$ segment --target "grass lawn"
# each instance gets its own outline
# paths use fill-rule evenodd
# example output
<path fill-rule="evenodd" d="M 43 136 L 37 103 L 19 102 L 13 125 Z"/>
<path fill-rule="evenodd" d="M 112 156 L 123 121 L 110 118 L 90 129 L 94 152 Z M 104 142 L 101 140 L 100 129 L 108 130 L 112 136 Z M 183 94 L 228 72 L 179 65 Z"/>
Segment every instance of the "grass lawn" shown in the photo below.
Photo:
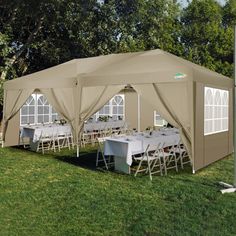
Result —
<path fill-rule="evenodd" d="M 5 148 L 0 150 L 0 235 L 81 235 L 192 235 L 225 235 L 236 235 L 236 193 L 221 195 L 220 188 L 217 183 L 221 181 L 232 183 L 233 175 L 233 157 L 228 157 L 192 175 L 189 166 L 179 173 L 171 172 L 166 177 L 154 176 L 152 183 L 147 176 L 140 176 L 136 178 L 132 176 L 124 175 L 109 171 L 95 170 L 95 150 L 87 148 L 82 150 L 81 158 L 77 159 L 72 151 L 64 151 L 60 153 L 43 155 L 16 148 Z"/>

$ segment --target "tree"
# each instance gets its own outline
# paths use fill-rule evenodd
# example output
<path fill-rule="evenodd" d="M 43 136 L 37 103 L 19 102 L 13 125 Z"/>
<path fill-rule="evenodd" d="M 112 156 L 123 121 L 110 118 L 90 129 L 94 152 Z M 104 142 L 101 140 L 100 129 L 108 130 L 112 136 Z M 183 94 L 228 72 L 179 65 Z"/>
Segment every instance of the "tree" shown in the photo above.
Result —
<path fill-rule="evenodd" d="M 196 63 L 207 67 L 218 72 L 228 76 L 232 76 L 232 61 L 230 57 L 228 52 L 232 50 L 232 42 L 230 30 L 226 27 L 223 27 L 223 10 L 220 4 L 214 0 L 193 0 L 183 11 L 182 15 L 181 20 L 183 27 L 182 35 L 181 40 L 185 49 L 184 57 Z"/>

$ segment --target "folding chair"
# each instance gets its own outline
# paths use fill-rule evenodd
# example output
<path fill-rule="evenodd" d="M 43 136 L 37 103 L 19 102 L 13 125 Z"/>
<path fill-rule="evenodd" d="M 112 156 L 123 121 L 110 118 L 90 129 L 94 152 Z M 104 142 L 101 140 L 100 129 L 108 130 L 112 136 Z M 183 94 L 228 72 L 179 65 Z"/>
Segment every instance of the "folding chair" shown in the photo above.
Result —
<path fill-rule="evenodd" d="M 38 142 L 36 152 L 41 151 L 42 151 L 43 155 L 45 151 L 46 150 L 50 150 L 52 145 L 53 139 L 53 137 L 46 133 L 45 133 L 42 131 Z"/>
<path fill-rule="evenodd" d="M 159 153 L 159 146 L 158 148 L 157 146 L 155 151 L 151 153 L 150 150 L 150 145 L 148 145 L 144 153 L 142 153 L 140 157 L 134 157 L 134 160 L 139 162 L 139 164 L 134 175 L 136 177 L 138 173 L 142 172 L 149 173 L 150 180 L 152 180 L 152 174 L 159 173 L 162 175 L 162 165 Z M 159 167 L 159 169 L 158 170 L 155 168 Z"/>
<path fill-rule="evenodd" d="M 185 147 L 181 142 L 181 140 L 176 146 L 174 150 L 177 155 L 177 159 L 180 160 L 181 168 L 183 169 L 185 164 L 191 163 L 188 153 Z"/>
<path fill-rule="evenodd" d="M 111 162 L 111 157 L 109 156 L 105 156 L 104 153 L 103 148 L 104 150 L 104 143 L 106 139 L 107 138 L 102 137 L 101 138 L 97 138 L 98 148 L 97 147 L 96 163 L 96 167 L 98 166 L 99 162 L 103 162 L 105 165 L 105 167 L 108 171 L 108 165 L 110 165 L 114 163 L 115 162 Z"/>
<path fill-rule="evenodd" d="M 71 132 L 67 133 L 65 133 L 64 147 L 68 147 L 70 151 L 70 147 L 71 148 L 73 149 L 74 147 L 74 141 L 73 136 Z"/>
<path fill-rule="evenodd" d="M 167 170 L 175 168 L 176 172 L 178 172 L 177 158 L 176 156 L 174 146 L 176 145 L 173 145 L 169 147 L 164 143 L 163 142 L 162 147 L 160 147 L 161 152 L 159 154 L 161 159 L 163 159 L 163 163 L 164 167 L 165 175 L 167 175 Z"/>
<path fill-rule="evenodd" d="M 52 148 L 54 151 L 55 152 L 57 148 L 59 152 L 60 152 L 60 151 L 65 145 L 66 138 L 66 134 L 64 133 L 65 132 L 61 133 L 57 130 L 56 129 L 54 133 L 53 131 L 53 135 Z"/>

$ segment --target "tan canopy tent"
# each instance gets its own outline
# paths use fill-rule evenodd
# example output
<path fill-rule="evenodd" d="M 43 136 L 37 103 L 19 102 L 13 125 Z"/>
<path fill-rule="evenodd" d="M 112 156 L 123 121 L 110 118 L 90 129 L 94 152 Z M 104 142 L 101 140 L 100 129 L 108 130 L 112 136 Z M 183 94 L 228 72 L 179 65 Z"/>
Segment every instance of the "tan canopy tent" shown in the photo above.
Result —
<path fill-rule="evenodd" d="M 116 94 L 128 85 L 133 87 L 139 95 L 153 106 L 163 118 L 176 127 L 180 129 L 181 137 L 191 156 L 193 167 L 193 172 L 231 153 L 233 140 L 232 135 L 232 98 L 233 80 L 224 76 L 192 63 L 166 52 L 159 50 L 120 54 L 114 54 L 83 59 L 75 59 L 63 64 L 19 78 L 4 83 L 4 128 L 3 135 L 6 146 L 18 144 L 13 137 L 20 134 L 15 134 L 13 118 L 26 101 L 31 94 L 36 91 L 45 94 L 50 104 L 54 107 L 57 112 L 70 122 L 77 145 L 78 144 L 81 131 L 83 127 L 84 121 L 97 111 Z M 227 131 L 216 134 L 204 136 L 204 86 L 223 89 L 229 91 L 229 125 Z"/>

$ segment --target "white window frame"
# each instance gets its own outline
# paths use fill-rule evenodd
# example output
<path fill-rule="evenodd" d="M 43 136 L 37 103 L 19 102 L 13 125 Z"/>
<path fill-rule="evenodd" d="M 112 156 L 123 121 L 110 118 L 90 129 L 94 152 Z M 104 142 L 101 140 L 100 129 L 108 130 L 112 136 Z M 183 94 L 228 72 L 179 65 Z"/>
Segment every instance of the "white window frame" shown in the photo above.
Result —
<path fill-rule="evenodd" d="M 161 127 L 165 126 L 166 124 L 167 126 L 167 121 L 162 118 L 157 112 L 155 109 L 153 115 L 154 113 L 154 126 Z M 161 121 L 160 123 L 157 123 L 157 121 Z M 158 120 L 157 117 L 161 118 Z"/>
<path fill-rule="evenodd" d="M 42 122 L 40 122 L 38 122 L 38 100 L 40 96 L 44 96 L 47 99 L 44 94 L 38 94 L 34 93 L 36 94 L 31 94 L 31 95 L 33 98 L 35 103 L 34 108 L 34 123 L 32 123 L 22 124 L 22 122 L 21 117 L 24 116 L 29 116 L 29 114 L 26 115 L 22 114 L 22 110 L 20 108 L 20 126 L 26 126 L 30 124 L 30 125 L 34 125 L 42 123 Z M 53 108 L 49 103 L 49 121 L 47 122 L 43 122 L 44 123 L 44 124 L 53 123 L 54 121 L 52 117 L 53 117 L 53 115 L 57 114 L 58 116 L 58 120 L 59 118 L 59 114 L 54 112 L 53 113 Z M 23 107 L 25 105 L 24 103 Z"/>
<path fill-rule="evenodd" d="M 111 99 L 107 102 L 105 106 L 108 106 L 109 108 L 109 112 L 107 114 L 101 113 L 99 112 L 101 111 L 96 112 L 94 116 L 96 121 L 99 120 L 99 117 L 108 116 L 113 117 L 113 115 L 119 116 L 122 117 L 122 120 L 125 120 L 125 98 L 124 94 L 118 94 L 116 95 Z M 113 114 L 113 107 L 114 105 L 112 104 L 114 99 L 118 96 L 121 96 L 123 100 L 123 105 L 122 114 Z M 119 105 L 118 106 L 119 108 Z"/>
<path fill-rule="evenodd" d="M 227 132 L 229 129 L 229 92 L 230 91 L 221 89 L 210 87 L 205 86 L 204 89 L 204 136 L 215 134 L 223 132 Z M 207 92 L 210 91 L 212 95 L 212 104 L 208 104 L 207 101 L 209 101 L 209 97 L 207 100 Z M 216 100 L 216 96 L 217 92 L 220 96 L 220 103 L 222 104 L 217 104 Z M 217 130 L 216 122 L 220 122 L 220 130 Z M 207 122 L 209 124 L 211 121 L 211 125 L 212 129 L 211 128 L 210 132 L 207 126 Z M 227 99 L 226 104 L 224 104 L 224 97 L 225 95 Z M 226 116 L 224 116 L 224 112 L 226 108 L 227 109 Z M 228 127 L 224 127 L 225 124 L 222 122 L 226 122 L 227 126 Z M 210 114 L 210 118 L 208 117 Z"/>

